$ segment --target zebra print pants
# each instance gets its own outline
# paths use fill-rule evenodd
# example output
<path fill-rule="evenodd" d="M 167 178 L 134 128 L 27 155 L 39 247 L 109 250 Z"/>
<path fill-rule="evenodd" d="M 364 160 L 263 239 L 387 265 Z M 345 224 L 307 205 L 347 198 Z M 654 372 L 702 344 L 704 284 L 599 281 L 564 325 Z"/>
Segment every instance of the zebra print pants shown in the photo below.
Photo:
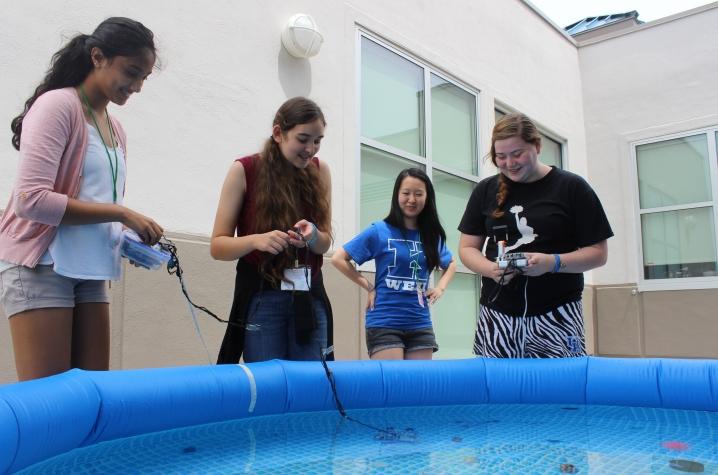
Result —
<path fill-rule="evenodd" d="M 582 304 L 580 300 L 562 305 L 544 314 L 524 317 L 520 316 L 512 316 L 481 306 L 474 342 L 474 354 L 483 357 L 508 358 L 544 358 L 585 356 L 584 330 L 582 312 Z"/>

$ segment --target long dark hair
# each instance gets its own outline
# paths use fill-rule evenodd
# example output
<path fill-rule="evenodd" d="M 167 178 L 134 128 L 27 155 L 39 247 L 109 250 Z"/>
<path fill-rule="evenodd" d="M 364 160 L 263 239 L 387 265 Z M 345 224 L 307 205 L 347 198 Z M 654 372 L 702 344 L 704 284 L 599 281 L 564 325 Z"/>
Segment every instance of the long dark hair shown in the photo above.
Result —
<path fill-rule="evenodd" d="M 39 96 L 46 92 L 66 87 L 75 87 L 81 84 L 93 69 L 93 65 L 90 54 L 92 48 L 96 47 L 100 49 L 105 57 L 109 59 L 119 56 L 134 57 L 147 50 L 156 55 L 153 33 L 140 22 L 125 17 L 111 17 L 100 23 L 91 35 L 81 34 L 74 37 L 61 49 L 54 54 L 45 77 L 29 99 L 25 103 L 22 113 L 13 119 L 11 123 L 11 129 L 13 133 L 12 144 L 19 151 L 22 132 L 22 123 L 25 116 Z"/>
<path fill-rule="evenodd" d="M 331 231 L 328 196 L 330 191 L 321 180 L 318 167 L 312 164 L 302 169 L 295 167 L 283 155 L 278 143 L 271 137 L 266 141 L 260 156 L 256 186 L 256 211 L 255 232 L 262 233 L 277 229 L 288 230 L 300 219 L 304 217 L 315 223 L 321 231 Z M 304 97 L 296 97 L 285 101 L 275 114 L 273 125 L 279 126 L 281 133 L 285 134 L 298 125 L 307 124 L 320 120 L 326 126 L 324 115 L 316 103 Z M 283 270 L 291 265 L 293 258 L 289 250 L 274 256 L 267 256 L 260 269 L 260 274 L 272 282 L 277 283 L 283 279 Z"/>
<path fill-rule="evenodd" d="M 420 180 L 425 184 L 427 194 L 423 211 L 418 215 L 417 222 L 429 273 L 429 274 L 440 265 L 439 244 L 446 242 L 446 234 L 440 222 L 438 215 L 434 188 L 427 174 L 419 168 L 409 168 L 400 172 L 396 179 L 393 192 L 390 212 L 383 220 L 388 224 L 405 231 L 404 216 L 399 206 L 398 195 L 403 180 L 409 176 Z"/>
<path fill-rule="evenodd" d="M 518 136 L 527 143 L 540 147 L 541 143 L 541 135 L 536 126 L 530 118 L 523 114 L 519 113 L 511 113 L 502 117 L 496 122 L 492 132 L 491 143 L 491 148 L 489 154 L 493 164 L 496 166 L 496 162 L 495 141 L 512 138 Z M 491 215 L 495 218 L 501 218 L 505 213 L 503 207 L 508 197 L 509 189 L 509 180 L 501 173 L 499 173 L 499 188 L 496 196 L 497 202 L 497 207 Z"/>

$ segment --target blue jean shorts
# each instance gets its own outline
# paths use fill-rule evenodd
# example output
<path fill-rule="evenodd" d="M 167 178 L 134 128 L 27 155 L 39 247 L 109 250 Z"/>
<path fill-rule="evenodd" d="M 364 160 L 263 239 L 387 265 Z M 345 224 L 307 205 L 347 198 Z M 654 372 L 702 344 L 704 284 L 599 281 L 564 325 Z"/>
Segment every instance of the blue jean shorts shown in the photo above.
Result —
<path fill-rule="evenodd" d="M 29 310 L 45 308 L 74 308 L 77 304 L 88 303 L 110 303 L 106 280 L 86 280 L 70 278 L 57 274 L 51 265 L 39 265 L 34 268 L 22 266 L 15 266 L 0 272 L 0 299 L 7 317 Z"/>
<path fill-rule="evenodd" d="M 388 328 L 373 327 L 366 329 L 366 341 L 368 352 L 370 356 L 379 351 L 396 348 L 402 348 L 407 352 L 428 349 L 432 349 L 434 353 L 439 350 L 432 327 L 412 330 L 407 330 Z"/>

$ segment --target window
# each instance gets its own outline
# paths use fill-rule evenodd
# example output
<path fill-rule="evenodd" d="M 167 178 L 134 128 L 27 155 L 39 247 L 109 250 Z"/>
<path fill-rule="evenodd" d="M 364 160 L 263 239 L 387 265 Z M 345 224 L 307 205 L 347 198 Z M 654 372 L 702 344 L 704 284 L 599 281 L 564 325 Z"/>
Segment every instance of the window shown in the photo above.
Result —
<path fill-rule="evenodd" d="M 555 166 L 558 168 L 563 168 L 563 150 L 562 143 L 550 137 L 539 130 L 541 137 L 541 142 L 542 146 L 541 152 L 539 155 L 539 160 L 543 163 L 550 166 Z M 497 120 L 505 115 L 507 113 L 495 108 L 495 119 Z"/>
<path fill-rule="evenodd" d="M 436 356 L 442 358 L 470 357 L 478 309 L 479 283 L 477 277 L 461 265 L 458 255 L 459 234 L 457 227 L 474 186 L 479 181 L 478 114 L 478 93 L 415 59 L 365 34 L 361 34 L 361 138 L 360 149 L 361 171 L 360 206 L 360 229 L 364 229 L 373 221 L 382 219 L 388 214 L 395 179 L 400 171 L 409 167 L 418 167 L 426 171 L 434 184 L 439 215 L 447 235 L 447 243 L 459 268 L 458 272 L 441 301 L 431 311 L 440 351 Z"/>
<path fill-rule="evenodd" d="M 661 283 L 682 279 L 689 284 L 717 282 L 718 270 L 716 246 L 717 227 L 716 210 L 717 177 L 716 164 L 716 144 L 718 130 L 712 129 L 635 144 L 634 151 L 637 179 L 641 249 L 642 281 Z"/>

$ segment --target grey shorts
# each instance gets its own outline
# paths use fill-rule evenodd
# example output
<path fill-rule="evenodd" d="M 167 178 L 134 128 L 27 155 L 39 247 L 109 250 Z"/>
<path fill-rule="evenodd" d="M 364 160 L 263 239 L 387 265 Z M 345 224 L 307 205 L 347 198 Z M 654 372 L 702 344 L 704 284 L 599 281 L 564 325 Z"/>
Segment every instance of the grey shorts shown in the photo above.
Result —
<path fill-rule="evenodd" d="M 407 352 L 428 349 L 432 349 L 434 353 L 439 350 L 432 327 L 422 329 L 408 330 L 385 328 L 366 328 L 366 341 L 368 352 L 370 356 L 379 351 L 395 348 L 402 348 Z"/>
<path fill-rule="evenodd" d="M 7 317 L 29 310 L 44 308 L 74 308 L 77 304 L 88 303 L 110 303 L 106 280 L 85 280 L 66 277 L 56 273 L 51 265 L 38 265 L 35 269 L 23 266 L 12 267 L 0 273 L 0 299 Z"/>

